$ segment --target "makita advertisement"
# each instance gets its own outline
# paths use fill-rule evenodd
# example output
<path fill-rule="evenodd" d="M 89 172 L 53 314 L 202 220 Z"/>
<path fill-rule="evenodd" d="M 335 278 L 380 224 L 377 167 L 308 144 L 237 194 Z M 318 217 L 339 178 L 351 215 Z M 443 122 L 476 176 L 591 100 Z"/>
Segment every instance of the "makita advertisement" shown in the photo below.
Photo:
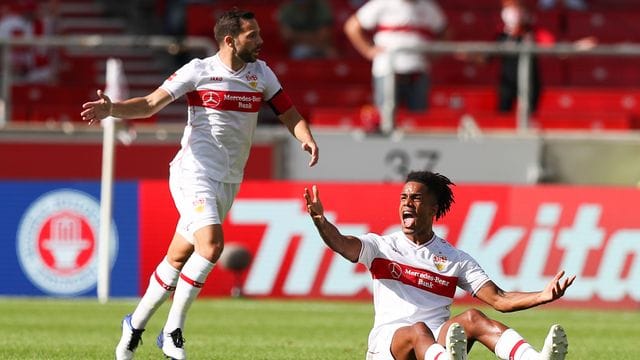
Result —
<path fill-rule="evenodd" d="M 636 307 L 640 302 L 640 189 L 630 188 L 482 185 L 459 185 L 454 188 L 456 200 L 450 213 L 436 225 L 436 233 L 473 256 L 500 287 L 511 290 L 540 290 L 560 268 L 579 277 L 564 297 L 565 301 L 590 306 L 610 305 Z M 253 257 L 249 268 L 237 276 L 218 264 L 204 287 L 202 296 L 228 296 L 236 284 L 246 296 L 370 299 L 371 276 L 362 266 L 349 263 L 326 248 L 305 211 L 302 193 L 312 182 L 244 182 L 224 226 L 227 249 L 237 244 L 247 249 Z M 0 295 L 37 295 L 70 296 L 95 294 L 95 258 L 99 188 L 98 184 L 0 182 L 1 249 L 0 268 L 8 280 L 0 289 Z M 165 180 L 118 183 L 115 190 L 112 296 L 136 296 L 142 293 L 157 263 L 164 255 L 175 228 L 177 214 Z M 398 201 L 401 184 L 345 183 L 317 183 L 326 214 L 344 234 L 387 233 L 399 229 Z"/>
<path fill-rule="evenodd" d="M 640 301 L 640 208 L 640 189 L 538 186 L 484 186 L 460 185 L 454 188 L 456 200 L 451 212 L 436 225 L 436 232 L 475 257 L 496 283 L 504 289 L 528 291 L 540 290 L 560 268 L 579 277 L 565 296 L 567 301 L 593 306 L 605 302 L 625 306 L 637 306 Z M 278 182 L 248 182 L 243 184 L 225 225 L 225 244 L 241 244 L 253 254 L 252 264 L 242 277 L 242 290 L 247 296 L 370 298 L 370 274 L 360 265 L 354 265 L 334 254 L 326 248 L 305 211 L 302 193 L 312 183 Z M 326 214 L 344 234 L 387 233 L 399 229 L 398 203 L 401 184 L 318 183 Z M 145 283 L 166 250 L 165 245 L 174 229 L 175 211 L 171 206 L 165 183 L 152 182 L 141 185 L 141 248 L 143 252 L 141 274 Z M 202 292 L 207 295 L 228 295 L 233 284 L 232 274 L 218 266 Z"/>

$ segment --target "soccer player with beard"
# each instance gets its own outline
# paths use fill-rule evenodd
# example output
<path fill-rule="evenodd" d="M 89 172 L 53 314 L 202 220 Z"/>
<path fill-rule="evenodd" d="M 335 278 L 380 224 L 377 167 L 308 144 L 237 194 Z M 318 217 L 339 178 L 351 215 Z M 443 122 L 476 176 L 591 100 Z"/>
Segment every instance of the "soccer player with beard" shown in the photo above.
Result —
<path fill-rule="evenodd" d="M 563 279 L 564 271 L 559 272 L 541 292 L 507 292 L 497 286 L 470 255 L 456 248 L 433 232 L 433 219 L 440 219 L 448 212 L 454 200 L 451 181 L 443 175 L 426 171 L 409 172 L 400 195 L 398 212 L 402 230 L 388 235 L 368 234 L 357 236 L 342 235 L 337 228 L 326 219 L 317 187 L 313 185 L 312 192 L 305 188 L 304 197 L 308 211 L 323 240 L 331 249 L 350 261 L 364 264 L 372 274 L 375 321 L 368 340 L 367 360 L 434 360 L 451 360 L 466 359 L 468 351 L 477 340 L 503 360 L 563 360 L 569 346 L 562 326 L 553 324 L 539 353 L 514 330 L 475 309 L 470 309 L 451 318 L 450 309 L 457 286 L 501 312 L 509 312 L 521 310 L 558 300 L 575 280 L 575 276 Z"/>
<path fill-rule="evenodd" d="M 183 332 L 187 312 L 223 250 L 223 221 L 238 191 L 249 152 L 261 103 L 266 101 L 295 138 L 301 142 L 302 150 L 310 153 L 309 167 L 318 162 L 319 150 L 307 123 L 292 104 L 273 72 L 258 56 L 263 44 L 258 24 L 253 13 L 234 9 L 221 15 L 216 22 L 214 34 L 220 50 L 214 56 L 203 59 L 194 59 L 174 73 L 157 89 L 148 95 L 113 103 L 102 91 L 98 91 L 98 100 L 83 104 L 82 118 L 90 123 L 111 116 L 125 119 L 150 117 L 181 96 L 186 95 L 188 102 L 188 119 L 181 142 L 181 148 L 170 164 L 170 191 L 180 215 L 175 234 L 165 256 L 151 276 L 147 290 L 132 314 L 125 316 L 122 322 L 122 337 L 115 350 L 116 359 L 132 359 L 146 325 L 150 318 L 171 293 L 175 292 L 167 320 L 156 342 L 168 358 L 185 359 Z"/>

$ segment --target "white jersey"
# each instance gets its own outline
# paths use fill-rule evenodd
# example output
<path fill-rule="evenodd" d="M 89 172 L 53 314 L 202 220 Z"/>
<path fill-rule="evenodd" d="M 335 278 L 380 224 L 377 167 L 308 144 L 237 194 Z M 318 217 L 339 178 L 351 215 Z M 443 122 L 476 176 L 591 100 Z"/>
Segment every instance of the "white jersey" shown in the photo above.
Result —
<path fill-rule="evenodd" d="M 386 50 L 401 48 L 412 48 L 428 44 L 435 34 L 441 33 L 446 28 L 446 17 L 440 7 L 435 3 L 429 0 L 370 0 L 356 11 L 356 17 L 363 28 L 370 31 L 375 31 L 373 39 L 375 45 Z M 394 59 L 393 69 L 398 73 L 402 74 L 424 72 L 428 71 L 429 65 L 424 55 L 418 52 L 410 52 L 397 55 Z M 391 72 L 388 52 L 384 52 L 375 56 L 373 61 L 372 72 L 374 76 L 384 76 Z"/>
<path fill-rule="evenodd" d="M 247 63 L 240 71 L 234 71 L 224 65 L 217 54 L 209 58 L 193 60 L 181 68 L 164 82 L 160 87 L 169 93 L 175 99 L 186 94 L 188 102 L 188 120 L 181 142 L 181 148 L 170 165 L 180 167 L 182 173 L 194 176 L 207 177 L 214 180 L 227 183 L 241 183 L 245 165 L 248 158 L 260 108 L 263 101 L 269 100 L 282 88 L 272 70 L 261 59 L 253 63 Z"/>
<path fill-rule="evenodd" d="M 372 335 L 379 326 L 395 323 L 403 323 L 410 324 L 421 321 L 434 331 L 443 323 L 450 318 L 450 309 L 457 286 L 473 294 L 490 280 L 478 263 L 470 256 L 436 235 L 425 244 L 417 245 L 409 240 L 400 230 L 399 231 L 388 235 L 367 234 L 359 237 L 362 243 L 362 248 L 359 259 L 371 272 L 373 280 L 373 293 L 375 320 Z"/>

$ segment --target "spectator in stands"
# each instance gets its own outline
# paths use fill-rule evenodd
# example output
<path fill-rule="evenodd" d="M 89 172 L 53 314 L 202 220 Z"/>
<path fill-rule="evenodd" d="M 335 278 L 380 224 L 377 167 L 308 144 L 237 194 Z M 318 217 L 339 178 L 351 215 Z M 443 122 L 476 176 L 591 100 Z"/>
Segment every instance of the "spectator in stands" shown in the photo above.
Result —
<path fill-rule="evenodd" d="M 9 5 L 0 5 L 0 38 L 28 38 L 53 35 L 55 30 L 58 0 L 35 2 L 31 0 L 25 0 Z M 13 81 L 18 82 L 40 83 L 54 80 L 54 66 L 55 52 L 51 47 L 41 46 L 13 46 L 11 57 Z"/>
<path fill-rule="evenodd" d="M 4 4 L 0 5 L 0 39 L 21 38 L 19 37 L 30 38 L 34 35 L 33 25 L 24 15 L 24 4 L 20 3 L 10 4 Z M 34 65 L 34 59 L 32 51 L 29 47 L 14 47 L 11 55 L 12 73 L 16 81 L 24 80 Z"/>
<path fill-rule="evenodd" d="M 511 43 L 534 42 L 544 44 L 554 43 L 553 35 L 547 32 L 534 28 L 529 14 L 519 0 L 503 0 L 501 12 L 502 28 L 496 41 L 506 43 Z M 505 55 L 501 57 L 501 64 L 499 72 L 498 97 L 498 110 L 501 112 L 509 112 L 514 108 L 518 95 L 518 73 L 519 55 Z M 529 70 L 529 110 L 534 113 L 537 109 L 541 85 L 538 61 L 535 56 L 531 58 Z"/>
<path fill-rule="evenodd" d="M 59 5 L 59 0 L 49 0 L 40 2 L 32 6 L 28 14 L 33 25 L 34 36 L 39 37 L 52 36 L 57 33 Z M 34 47 L 33 53 L 34 55 L 34 63 L 32 68 L 27 77 L 27 81 L 33 83 L 42 83 L 54 81 L 56 78 L 56 65 L 58 61 L 58 48 L 44 46 Z"/>
<path fill-rule="evenodd" d="M 384 102 L 384 83 L 388 76 L 395 73 L 395 94 L 396 104 L 405 106 L 410 111 L 426 111 L 428 102 L 428 94 L 430 87 L 430 66 L 426 56 L 418 52 L 403 52 L 395 55 L 391 65 L 390 55 L 393 50 L 400 48 L 413 48 L 427 45 L 431 40 L 443 38 L 446 32 L 447 22 L 445 15 L 436 2 L 431 0 L 370 0 L 361 7 L 346 21 L 344 29 L 347 36 L 357 51 L 365 58 L 373 61 L 372 67 L 374 102 L 380 111 Z M 373 37 L 368 36 L 367 32 L 373 32 Z"/>
<path fill-rule="evenodd" d="M 282 4 L 279 9 L 278 14 L 278 19 L 281 35 L 290 48 L 290 56 L 294 59 L 323 58 L 335 57 L 337 54 L 333 44 L 333 25 L 334 21 L 331 6 L 326 0 L 292 0 Z"/>
<path fill-rule="evenodd" d="M 530 14 L 520 0 L 502 0 L 501 18 L 503 23 L 502 29 L 498 36 L 497 41 L 514 43 L 531 42 L 541 46 L 553 46 L 555 42 L 555 37 L 550 31 L 534 26 Z M 498 99 L 498 111 L 503 112 L 509 112 L 514 108 L 518 95 L 518 73 L 519 55 L 506 55 L 501 57 L 501 65 L 499 73 Z M 541 86 L 540 72 L 537 57 L 532 56 L 529 71 L 529 92 L 528 103 L 530 112 L 535 112 L 538 107 Z M 577 49 L 589 48 L 595 45 L 596 41 L 592 36 L 578 40 L 575 44 Z"/>

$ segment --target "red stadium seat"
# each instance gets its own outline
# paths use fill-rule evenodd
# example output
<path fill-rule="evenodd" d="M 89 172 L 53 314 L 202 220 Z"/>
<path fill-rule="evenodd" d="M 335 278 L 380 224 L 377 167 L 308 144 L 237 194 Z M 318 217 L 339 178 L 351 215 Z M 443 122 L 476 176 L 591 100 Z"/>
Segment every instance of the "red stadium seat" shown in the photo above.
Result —
<path fill-rule="evenodd" d="M 472 62 L 459 60 L 451 56 L 442 56 L 433 60 L 431 65 L 432 69 L 431 74 L 431 78 L 434 85 L 450 85 L 454 84 L 467 86 L 472 85 L 488 85 L 496 83 L 498 78 L 497 71 L 497 65 L 494 61 L 486 64 L 477 64 Z"/>
<path fill-rule="evenodd" d="M 439 86 L 433 88 L 430 94 L 430 104 L 432 108 L 445 108 L 468 111 L 494 111 L 497 107 L 497 96 L 494 88 L 488 87 L 469 86 L 465 87 L 462 86 L 454 87 Z"/>
<path fill-rule="evenodd" d="M 361 122 L 360 109 L 356 107 L 315 107 L 310 114 L 310 120 L 313 127 L 322 127 L 353 128 L 357 128 L 361 126 Z"/>
<path fill-rule="evenodd" d="M 371 78 L 370 65 L 368 62 L 358 59 L 318 60 L 293 60 L 285 58 L 267 62 L 274 71 L 283 85 L 296 84 L 305 85 L 312 84 L 315 86 L 336 85 L 337 84 L 360 85 L 371 88 Z"/>
<path fill-rule="evenodd" d="M 573 12 L 566 17 L 567 25 L 566 34 L 567 40 L 576 40 L 588 36 L 593 36 L 597 37 L 599 41 L 604 43 L 627 42 L 635 42 L 640 41 L 640 22 L 638 22 L 638 13 L 640 6 L 633 11 L 612 10 L 577 12 Z"/>
<path fill-rule="evenodd" d="M 585 112 L 564 112 L 555 114 L 549 113 L 535 117 L 531 120 L 537 127 L 543 130 L 628 130 L 632 128 L 632 123 L 631 118 L 628 114 L 605 112 L 601 113 Z"/>
<path fill-rule="evenodd" d="M 625 113 L 640 113 L 640 91 L 623 89 L 619 90 L 596 88 L 547 88 L 541 96 L 540 111 L 555 112 L 602 112 Z"/>
<path fill-rule="evenodd" d="M 327 106 L 328 107 L 346 107 L 351 106 L 357 108 L 371 102 L 370 95 L 370 89 L 358 86 L 338 85 L 332 85 L 330 86 L 309 86 L 297 87 L 289 86 L 287 92 L 292 99 L 294 104 L 298 104 L 311 107 Z"/>
<path fill-rule="evenodd" d="M 640 83 L 640 73 L 638 70 L 638 60 L 631 58 L 623 58 L 601 57 L 596 58 L 590 57 L 579 57 L 566 60 L 567 64 L 568 78 L 568 85 L 579 86 L 601 86 L 605 87 L 616 86 L 638 86 Z"/>
<path fill-rule="evenodd" d="M 500 17 L 500 11 L 499 7 L 484 9 L 476 9 L 465 7 L 454 9 L 448 9 L 445 11 L 448 22 L 449 31 L 451 32 L 451 40 L 458 41 L 493 41 L 497 36 L 501 22 Z"/>

